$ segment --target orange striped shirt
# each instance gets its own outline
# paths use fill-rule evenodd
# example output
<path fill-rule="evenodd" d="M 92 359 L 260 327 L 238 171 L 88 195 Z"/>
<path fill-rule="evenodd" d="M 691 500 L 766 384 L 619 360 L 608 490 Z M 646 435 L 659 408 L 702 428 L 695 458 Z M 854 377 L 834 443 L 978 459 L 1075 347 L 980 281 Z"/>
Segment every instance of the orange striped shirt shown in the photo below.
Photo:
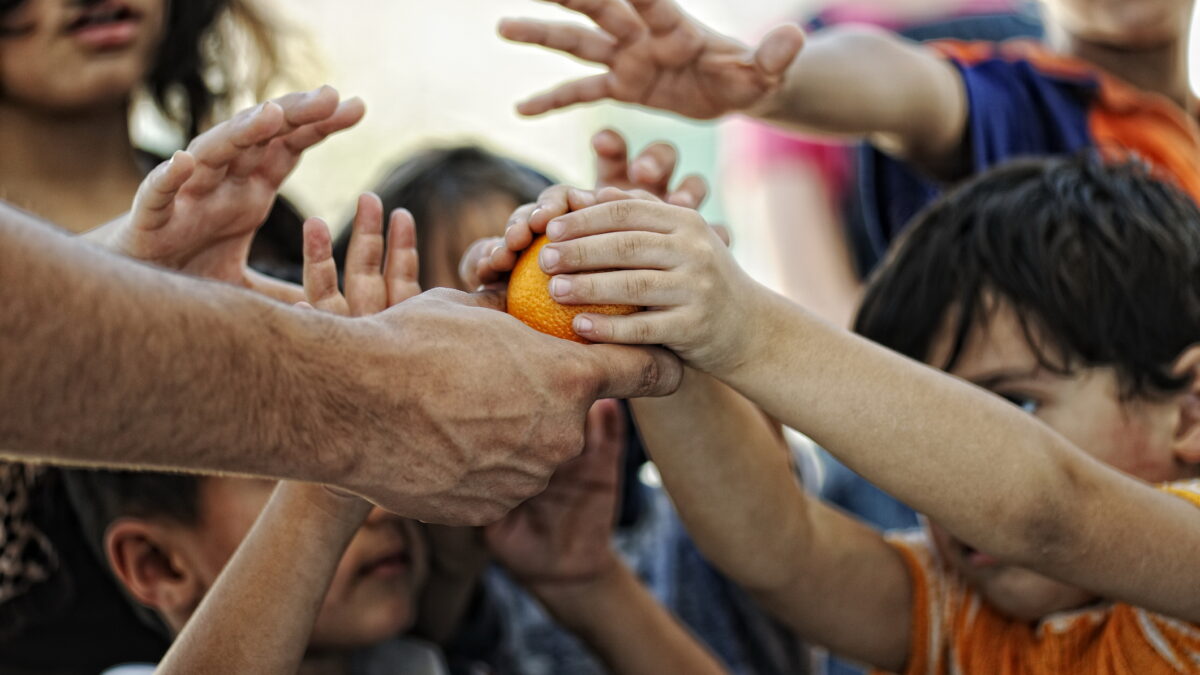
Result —
<path fill-rule="evenodd" d="M 1110 604 L 1051 615 L 1035 625 L 1000 615 L 958 577 L 939 563 L 935 549 L 925 532 L 905 532 L 888 538 L 905 560 L 914 583 L 913 632 L 906 675 L 1068 675 L 1127 675 L 1200 674 L 1200 627 L 1124 604 Z M 1172 484 L 1161 488 L 1200 507 L 1200 480 Z"/>

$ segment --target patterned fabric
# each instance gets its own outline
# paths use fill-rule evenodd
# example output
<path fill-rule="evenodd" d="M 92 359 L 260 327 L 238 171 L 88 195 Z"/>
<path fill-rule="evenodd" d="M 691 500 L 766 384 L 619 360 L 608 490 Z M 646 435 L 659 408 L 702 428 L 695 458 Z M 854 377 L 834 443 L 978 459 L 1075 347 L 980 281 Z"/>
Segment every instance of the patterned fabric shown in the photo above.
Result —
<path fill-rule="evenodd" d="M 36 527 L 31 518 L 31 497 L 37 480 L 44 472 L 43 467 L 16 463 L 0 463 L 0 604 L 4 604 L 26 593 L 35 585 L 48 579 L 58 567 L 58 557 L 48 538 Z"/>
<path fill-rule="evenodd" d="M 914 580 L 913 633 L 906 675 L 950 675 L 955 673 L 1018 675 L 1119 675 L 1200 674 L 1200 627 L 1125 604 L 1108 604 L 1050 615 L 1034 625 L 1008 618 L 989 607 L 963 580 L 942 565 L 926 532 L 917 531 L 894 535 L 889 541 L 903 556 Z M 1200 480 L 1166 486 L 1162 489 L 1200 506 Z"/>

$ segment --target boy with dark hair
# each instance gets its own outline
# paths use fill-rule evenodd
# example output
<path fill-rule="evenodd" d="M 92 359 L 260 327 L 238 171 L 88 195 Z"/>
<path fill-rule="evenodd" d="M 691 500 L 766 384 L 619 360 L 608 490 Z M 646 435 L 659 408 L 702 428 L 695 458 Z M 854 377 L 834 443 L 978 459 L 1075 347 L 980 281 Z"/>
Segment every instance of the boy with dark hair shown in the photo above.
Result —
<path fill-rule="evenodd" d="M 626 303 L 651 308 L 624 318 L 582 314 L 574 329 L 592 341 L 665 344 L 694 368 L 671 398 L 634 401 L 639 427 L 689 530 L 713 562 L 814 644 L 881 669 L 920 673 L 1200 673 L 1200 666 L 1200 429 L 1200 212 L 1187 196 L 1132 165 L 1110 167 L 1082 158 L 1015 163 L 981 176 L 924 212 L 874 278 L 857 324 L 866 336 L 957 377 L 946 375 L 825 324 L 749 279 L 696 212 L 609 191 L 592 198 L 601 203 L 551 220 L 541 259 L 554 297 L 564 303 Z M 805 495 L 788 474 L 778 442 L 753 404 L 811 437 L 852 468 L 928 516 L 929 530 L 908 536 L 886 537 Z"/>

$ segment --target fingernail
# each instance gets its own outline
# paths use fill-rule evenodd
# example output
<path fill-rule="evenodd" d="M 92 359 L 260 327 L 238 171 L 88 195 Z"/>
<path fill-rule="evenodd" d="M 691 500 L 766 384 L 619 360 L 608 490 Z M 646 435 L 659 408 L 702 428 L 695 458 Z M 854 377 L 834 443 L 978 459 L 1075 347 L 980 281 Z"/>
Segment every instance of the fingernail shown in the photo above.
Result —
<path fill-rule="evenodd" d="M 531 221 L 537 218 L 539 214 L 543 212 L 543 208 L 539 207 L 530 213 L 529 220 Z"/>
<path fill-rule="evenodd" d="M 558 250 L 551 248 L 543 248 L 540 254 L 540 262 L 543 269 L 553 268 L 561 259 L 561 254 Z"/>
<path fill-rule="evenodd" d="M 577 333 L 587 333 L 592 331 L 594 327 L 593 321 L 589 318 L 582 316 L 577 316 L 574 320 L 574 328 Z"/>
<path fill-rule="evenodd" d="M 570 294 L 571 286 L 571 282 L 569 279 L 561 277 L 554 277 L 550 283 L 550 291 L 553 296 L 558 297 L 564 297 Z"/>
<path fill-rule="evenodd" d="M 661 165 L 654 159 L 647 158 L 640 161 L 639 163 L 644 173 L 648 173 L 651 178 L 657 178 L 661 175 L 662 171 Z"/>
<path fill-rule="evenodd" d="M 566 226 L 561 220 L 553 220 L 548 225 L 546 231 L 547 236 L 551 241 L 556 240 L 564 234 Z"/>

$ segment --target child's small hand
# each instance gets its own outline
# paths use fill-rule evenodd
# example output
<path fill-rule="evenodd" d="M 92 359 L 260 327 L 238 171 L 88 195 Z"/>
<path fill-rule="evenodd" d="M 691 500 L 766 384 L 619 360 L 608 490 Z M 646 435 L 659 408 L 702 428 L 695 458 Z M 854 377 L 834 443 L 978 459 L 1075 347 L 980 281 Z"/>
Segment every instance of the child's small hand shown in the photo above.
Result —
<path fill-rule="evenodd" d="M 526 19 L 501 21 L 499 33 L 509 40 L 544 46 L 605 67 L 608 71 L 564 84 L 518 104 L 520 114 L 535 115 L 577 104 L 609 98 L 675 112 L 692 118 L 707 119 L 757 106 L 780 87 L 786 70 L 803 46 L 804 34 L 796 25 L 785 25 L 770 32 L 754 50 L 734 40 L 714 32 L 687 15 L 672 0 L 593 0 L 585 3 L 568 0 L 550 0 L 589 17 L 599 30 L 565 23 Z"/>
<path fill-rule="evenodd" d="M 269 213 L 280 185 L 294 168 L 303 152 L 333 133 L 354 125 L 363 117 L 364 109 L 358 98 L 340 102 L 338 93 L 328 86 L 310 92 L 290 94 L 247 110 L 201 134 L 187 148 L 153 171 L 141 185 L 129 215 L 111 223 L 93 237 L 125 255 L 193 275 L 254 287 L 256 282 L 245 265 L 253 235 Z"/>
<path fill-rule="evenodd" d="M 414 221 L 408 210 L 398 209 L 391 214 L 386 244 L 383 235 L 383 206 L 378 196 L 368 193 L 359 197 L 344 268 L 345 295 L 339 290 L 336 264 L 332 255 L 332 241 L 328 226 L 319 218 L 311 218 L 304 223 L 304 255 L 303 284 L 307 302 L 318 309 L 345 316 L 364 316 L 378 313 L 420 293 Z"/>
<path fill-rule="evenodd" d="M 610 569 L 617 562 L 610 543 L 617 508 L 620 460 L 626 444 L 626 424 L 617 400 L 605 399 L 594 403 L 587 416 L 585 445 L 581 456 L 560 467 L 544 492 L 521 505 L 502 520 L 485 529 L 486 541 L 496 559 L 508 569 L 513 576 L 536 592 L 555 585 L 591 581 Z"/>
<path fill-rule="evenodd" d="M 698 208 L 707 195 L 707 183 L 698 175 L 687 175 L 672 191 L 670 184 L 674 176 L 678 159 L 676 150 L 668 143 L 656 142 L 643 149 L 633 161 L 629 161 L 626 141 L 618 132 L 606 128 L 591 139 L 596 158 L 597 190 L 609 187 L 632 191 L 642 196 L 652 197 L 685 207 Z M 544 233 L 546 225 L 554 217 L 596 204 L 594 192 L 561 185 L 548 188 L 539 197 L 536 203 L 524 205 L 515 211 L 507 224 L 504 237 L 493 237 L 476 241 L 466 252 L 460 262 L 460 278 L 471 288 L 502 282 L 512 269 L 519 254 L 529 246 L 536 235 Z"/>
<path fill-rule="evenodd" d="M 627 144 L 623 136 L 615 130 L 605 129 L 593 136 L 592 144 L 596 159 L 596 190 L 610 187 L 619 189 L 644 191 L 668 203 L 691 208 L 699 208 L 707 195 L 708 189 L 706 181 L 697 174 L 686 175 L 672 191 L 670 184 L 677 169 L 678 153 L 670 143 L 659 141 L 646 146 L 633 161 L 629 161 Z M 549 217 L 556 215 L 548 212 Z"/>
<path fill-rule="evenodd" d="M 693 367 L 716 374 L 736 365 L 745 331 L 752 330 L 750 321 L 758 317 L 753 304 L 763 291 L 736 264 L 723 237 L 694 210 L 633 197 L 628 193 L 610 189 L 597 193 L 598 205 L 558 217 L 548 224 L 547 235 L 552 242 L 542 250 L 539 261 L 543 270 L 551 275 L 550 296 L 563 304 L 628 304 L 648 309 L 626 316 L 578 315 L 574 322 L 575 332 L 594 342 L 666 345 Z"/>

